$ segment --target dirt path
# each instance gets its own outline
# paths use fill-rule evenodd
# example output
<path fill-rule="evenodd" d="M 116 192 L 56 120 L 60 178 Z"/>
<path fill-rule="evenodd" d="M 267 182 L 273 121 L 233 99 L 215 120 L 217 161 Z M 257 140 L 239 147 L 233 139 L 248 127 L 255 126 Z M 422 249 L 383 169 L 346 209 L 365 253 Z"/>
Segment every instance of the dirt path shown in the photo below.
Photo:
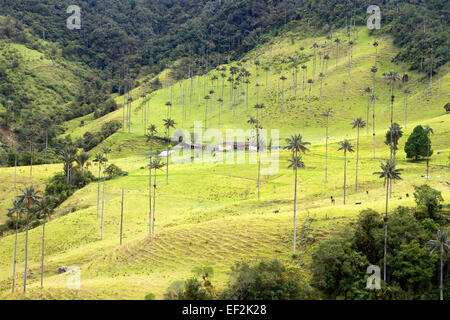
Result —
<path fill-rule="evenodd" d="M 10 145 L 10 146 L 14 146 L 16 145 L 16 141 L 12 138 L 11 134 L 7 131 L 1 126 L 0 127 L 0 133 Z"/>

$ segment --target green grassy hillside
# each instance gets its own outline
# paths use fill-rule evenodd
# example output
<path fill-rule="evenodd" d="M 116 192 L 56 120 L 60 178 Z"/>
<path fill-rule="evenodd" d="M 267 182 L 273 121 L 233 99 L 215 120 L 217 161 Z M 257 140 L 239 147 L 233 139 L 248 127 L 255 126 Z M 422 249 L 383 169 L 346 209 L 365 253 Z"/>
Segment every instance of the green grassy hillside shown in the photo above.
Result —
<path fill-rule="evenodd" d="M 44 290 L 40 289 L 39 276 L 42 226 L 30 231 L 29 264 L 36 277 L 30 280 L 26 298 L 35 299 L 141 299 L 151 291 L 160 300 L 165 290 L 172 281 L 190 276 L 196 266 L 210 266 L 214 268 L 213 284 L 220 290 L 225 285 L 229 268 L 237 260 L 253 261 L 264 257 L 277 258 L 288 263 L 296 263 L 292 258 L 294 174 L 288 167 L 288 152 L 280 153 L 279 173 L 262 177 L 261 200 L 257 201 L 257 165 L 233 165 L 217 163 L 197 164 L 170 164 L 169 185 L 165 183 L 165 171 L 157 172 L 156 236 L 150 241 L 148 237 L 148 174 L 144 131 L 145 127 L 143 87 L 135 90 L 132 108 L 131 135 L 124 129 L 102 143 L 112 146 L 112 162 L 130 174 L 108 181 L 106 187 L 104 238 L 100 241 L 100 221 L 97 217 L 97 184 L 93 183 L 78 191 L 60 207 L 47 227 Z M 337 67 L 333 48 L 329 53 L 328 84 L 323 86 L 322 107 L 319 101 L 320 83 L 316 80 L 312 87 L 311 112 L 308 116 L 308 91 L 297 90 L 297 98 L 288 87 L 290 70 L 282 60 L 304 47 L 310 79 L 313 62 L 311 45 L 315 42 L 323 43 L 325 39 L 301 39 L 301 35 L 287 34 L 247 54 L 250 73 L 249 110 L 234 117 L 230 107 L 229 83 L 226 82 L 221 128 L 248 128 L 247 119 L 256 114 L 252 106 L 258 102 L 265 104 L 263 127 L 279 129 L 281 138 L 299 132 L 312 144 L 311 151 L 303 157 L 307 169 L 300 171 L 298 214 L 298 248 L 304 255 L 305 277 L 309 276 L 307 269 L 311 253 L 318 241 L 353 220 L 360 210 L 368 207 L 382 212 L 385 205 L 385 191 L 382 180 L 372 173 L 379 170 L 379 162 L 389 157 L 388 147 L 384 143 L 384 135 L 389 125 L 388 104 L 388 88 L 383 100 L 384 82 L 378 78 L 376 84 L 376 160 L 373 156 L 372 122 L 369 126 L 369 134 L 362 132 L 360 150 L 359 193 L 355 193 L 355 153 L 348 156 L 348 204 L 343 206 L 343 154 L 337 151 L 339 141 L 347 137 L 356 143 L 356 131 L 351 129 L 350 121 L 358 115 L 366 119 L 367 96 L 363 89 L 371 85 L 370 67 L 375 63 L 375 53 L 370 36 L 361 29 L 353 51 L 353 67 L 351 79 L 348 74 L 345 37 L 341 35 L 341 49 Z M 446 115 L 443 106 L 448 100 L 448 75 L 445 67 L 436 79 L 442 78 L 442 93 L 436 80 L 430 100 L 426 100 L 426 79 L 414 72 L 409 72 L 408 125 L 398 151 L 398 167 L 404 169 L 403 180 L 394 185 L 390 208 L 400 205 L 414 206 L 414 198 L 406 198 L 406 193 L 413 194 L 413 186 L 425 183 L 425 162 L 408 162 L 402 148 L 415 125 L 430 125 L 435 132 L 431 139 L 435 154 L 432 158 L 430 185 L 441 191 L 447 203 L 450 195 L 448 161 L 450 149 L 448 144 L 450 115 Z M 181 117 L 183 107 L 178 98 L 179 84 L 174 84 L 172 114 L 179 128 L 192 130 L 194 121 L 202 120 L 205 109 L 203 82 L 207 77 L 202 75 L 196 83 L 191 106 L 187 105 L 186 120 Z M 21 293 L 11 294 L 14 235 L 10 234 L 0 239 L 0 297 L 5 298 L 24 298 Z M 146 124 L 155 123 L 163 136 L 162 121 L 167 115 L 166 102 L 170 100 L 169 89 L 162 89 L 148 96 L 149 117 Z M 121 109 L 98 119 L 84 116 L 85 126 L 79 127 L 80 119 L 72 120 L 67 131 L 73 138 L 80 137 L 87 131 L 96 132 L 108 120 L 122 120 L 123 113 Z M 381 38 L 379 48 L 378 77 L 390 70 L 406 70 L 406 66 L 389 62 L 397 51 L 389 38 Z M 330 123 L 330 134 L 328 183 L 324 183 L 325 126 L 321 112 L 327 108 L 333 108 L 335 116 Z M 67 275 L 57 275 L 58 266 L 74 266 L 81 267 L 81 291 L 67 290 Z M 255 58 L 261 63 L 257 82 L 265 84 L 265 73 L 262 68 L 273 62 L 272 84 L 265 99 L 265 86 L 258 87 L 259 95 L 255 94 L 256 75 Z M 50 174 L 63 169 L 61 164 L 37 166 L 34 178 L 44 181 Z M 396 86 L 395 120 L 404 125 L 403 96 Z M 121 189 L 125 189 L 124 244 L 119 246 Z M 25 237 L 23 233 L 19 234 L 18 283 L 23 275 Z M 281 112 L 282 98 L 277 89 L 281 74 L 287 77 L 285 89 L 286 113 Z M 2 168 L 0 172 L 2 184 L 11 184 L 15 168 Z M 31 182 L 25 179 L 27 168 L 20 168 L 20 187 Z M 308 235 L 304 226 L 308 213 L 313 220 Z M 218 126 L 218 104 L 214 108 L 212 124 Z M 2 202 L 11 203 L 15 192 L 6 193 Z M 342 81 L 347 82 L 343 106 Z M 336 198 L 336 204 L 331 207 L 330 196 Z M 222 93 L 221 85 L 213 90 Z M 124 97 L 117 97 L 118 102 L 123 103 Z"/>

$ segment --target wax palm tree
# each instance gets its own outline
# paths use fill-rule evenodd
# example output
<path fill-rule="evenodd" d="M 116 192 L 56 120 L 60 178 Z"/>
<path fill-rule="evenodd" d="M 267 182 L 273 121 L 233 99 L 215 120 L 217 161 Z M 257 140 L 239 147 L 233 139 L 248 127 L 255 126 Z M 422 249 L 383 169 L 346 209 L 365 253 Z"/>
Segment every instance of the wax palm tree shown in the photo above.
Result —
<path fill-rule="evenodd" d="M 166 162 L 167 160 L 166 166 L 167 164 L 166 175 L 166 184 L 168 184 L 169 170 L 169 155 L 170 137 L 170 128 L 175 128 L 176 123 L 175 122 L 173 119 L 170 118 L 162 120 L 164 121 L 164 127 L 166 128 L 167 136 L 167 151 L 166 158 L 167 156 Z"/>
<path fill-rule="evenodd" d="M 305 96 L 305 82 L 307 78 L 307 67 L 308 66 L 304 65 L 300 68 L 305 71 L 303 71 L 302 80 L 302 93 L 304 99 Z"/>
<path fill-rule="evenodd" d="M 443 265 L 444 267 L 443 261 L 444 257 L 448 257 L 450 254 L 450 240 L 448 240 L 448 230 L 443 230 L 445 231 L 438 230 L 436 240 L 432 240 L 428 241 L 426 245 L 430 248 L 430 254 L 432 254 L 439 249 L 440 255 L 440 278 L 439 282 L 440 296 L 440 300 L 444 300 L 443 289 Z"/>
<path fill-rule="evenodd" d="M 152 177 L 151 168 L 153 148 L 153 141 L 157 132 L 156 126 L 152 123 L 148 128 L 148 133 L 146 134 L 147 142 L 150 142 L 150 146 L 149 165 L 149 230 L 150 240 L 152 236 L 152 227 L 151 229 L 152 224 L 152 220 L 151 218 L 152 214 L 152 210 L 151 189 L 151 179 Z"/>
<path fill-rule="evenodd" d="M 99 216 L 99 197 L 100 191 L 101 167 L 106 159 L 103 154 L 104 153 L 97 153 L 93 161 L 98 163 L 98 187 L 97 206 L 97 219 Z"/>
<path fill-rule="evenodd" d="M 304 169 L 305 165 L 303 161 L 301 161 L 301 154 L 300 156 L 296 156 L 292 153 L 292 158 L 288 167 L 293 169 L 295 173 L 295 177 L 294 198 L 294 224 L 293 251 L 293 256 L 297 255 L 296 254 L 296 221 L 297 201 L 297 187 L 298 173 L 298 169 Z"/>
<path fill-rule="evenodd" d="M 401 81 L 401 79 L 397 72 L 390 71 L 389 73 L 385 74 L 385 81 L 391 85 L 391 105 L 390 109 L 391 117 L 391 125 L 393 124 L 394 106 L 394 102 L 395 98 L 394 93 L 394 86 L 397 81 Z"/>
<path fill-rule="evenodd" d="M 319 74 L 320 84 L 320 108 L 322 104 L 322 87 L 324 75 L 321 71 Z"/>
<path fill-rule="evenodd" d="M 408 114 L 407 110 L 408 106 L 408 95 L 412 92 L 409 89 L 405 88 L 403 92 L 404 94 L 404 102 L 405 118 L 405 129 L 407 129 L 407 118 Z"/>
<path fill-rule="evenodd" d="M 90 158 L 90 154 L 89 154 L 85 152 L 81 152 L 80 154 L 75 157 L 75 160 L 79 167 L 82 174 L 83 176 L 84 174 L 84 169 L 87 165 Z"/>
<path fill-rule="evenodd" d="M 328 145 L 329 133 L 328 135 L 329 129 L 329 118 L 334 116 L 331 109 L 326 109 L 322 114 L 326 119 L 326 154 L 325 173 L 325 183 L 327 183 L 327 179 L 328 163 Z"/>
<path fill-rule="evenodd" d="M 368 87 L 363 91 L 368 94 L 367 109 L 366 117 L 367 131 L 366 133 L 369 134 L 369 118 L 370 108 L 372 93 L 372 89 L 369 87 Z"/>
<path fill-rule="evenodd" d="M 375 67 L 377 64 L 378 53 L 378 49 L 379 43 L 377 41 L 374 41 L 373 46 L 374 46 L 376 51 L 375 62 Z"/>
<path fill-rule="evenodd" d="M 349 74 L 350 78 L 352 74 L 353 60 L 353 47 L 354 43 L 353 41 L 349 41 L 348 44 L 349 63 Z"/>
<path fill-rule="evenodd" d="M 345 93 L 347 82 L 345 81 L 342 82 L 343 85 L 343 89 L 342 94 L 343 92 L 342 101 L 342 105 L 344 108 L 345 102 Z"/>
<path fill-rule="evenodd" d="M 430 137 L 433 133 L 434 135 L 434 130 L 428 125 L 427 125 L 424 130 L 425 134 L 427 135 L 429 139 L 428 140 L 428 144 L 427 149 L 428 147 L 427 158 L 427 181 L 429 178 L 429 164 L 430 160 L 431 146 L 431 142 Z"/>
<path fill-rule="evenodd" d="M 164 163 L 162 163 L 160 158 L 159 157 L 155 157 L 152 161 L 150 167 L 152 169 L 154 169 L 154 181 L 153 188 L 154 186 L 153 201 L 153 210 L 152 229 L 152 234 L 154 234 L 154 229 L 156 217 L 156 190 L 157 186 L 156 181 L 156 176 L 157 178 L 156 171 L 158 170 L 162 170 L 163 166 L 164 168 Z"/>
<path fill-rule="evenodd" d="M 66 183 L 67 185 L 71 184 L 72 172 L 73 167 L 73 163 L 75 160 L 75 154 L 76 156 L 77 149 L 73 147 L 67 147 L 61 152 L 61 156 L 64 163 L 64 170 L 66 174 Z"/>
<path fill-rule="evenodd" d="M 374 174 L 379 176 L 380 178 L 384 179 L 384 185 L 386 188 L 386 207 L 384 220 L 385 226 L 384 249 L 384 281 L 386 282 L 387 276 L 386 278 L 387 262 L 387 241 L 388 219 L 388 215 L 389 189 L 390 181 L 402 180 L 401 176 L 401 172 L 404 169 L 396 169 L 396 163 L 392 160 L 388 160 L 385 164 L 381 163 L 381 172 L 374 172 Z"/>
<path fill-rule="evenodd" d="M 44 264 L 44 260 L 45 238 L 45 229 L 47 218 L 50 218 L 52 214 L 53 215 L 54 212 L 54 208 L 53 203 L 50 198 L 46 197 L 45 196 L 37 205 L 37 212 L 39 216 L 39 218 L 43 220 L 42 246 L 41 268 L 41 288 L 43 288 L 43 284 Z"/>
<path fill-rule="evenodd" d="M 103 164 L 104 168 L 103 173 L 103 183 L 102 202 L 101 222 L 101 240 L 103 239 L 103 235 L 104 219 L 105 200 L 106 182 L 106 172 L 108 160 L 106 156 L 105 156 L 103 160 Z M 102 150 L 105 155 L 109 153 L 108 151 L 109 150 L 105 148 Z"/>
<path fill-rule="evenodd" d="M 297 173 L 297 169 L 305 166 L 301 160 L 301 153 L 305 154 L 309 150 L 307 146 L 312 145 L 308 142 L 304 142 L 301 134 L 295 134 L 286 140 L 287 145 L 284 147 L 292 152 L 292 158 L 291 163 L 289 167 L 294 169 L 296 177 L 295 186 L 294 214 L 294 249 L 293 253 L 295 256 L 296 232 L 296 207 Z"/>
<path fill-rule="evenodd" d="M 327 86 L 328 82 L 327 84 L 327 79 L 328 65 L 330 57 L 328 54 L 325 54 L 323 59 L 326 61 L 325 74 L 325 86 Z"/>
<path fill-rule="evenodd" d="M 284 75 L 280 77 L 280 79 L 282 82 L 282 112 L 284 112 L 284 107 L 285 91 L 285 82 L 287 79 Z"/>
<path fill-rule="evenodd" d="M 341 39 L 337 38 L 333 41 L 336 43 L 337 52 L 336 57 L 336 67 L 337 69 L 339 54 L 339 50 L 340 40 Z"/>
<path fill-rule="evenodd" d="M 319 45 L 315 42 L 313 45 L 314 54 L 313 65 L 313 70 L 312 74 L 313 72 L 312 79 L 314 80 L 316 68 L 316 54 L 317 52 L 316 51 L 318 47 L 319 49 Z"/>
<path fill-rule="evenodd" d="M 21 195 L 17 196 L 20 204 L 26 208 L 26 235 L 25 254 L 25 258 L 24 281 L 24 293 L 26 292 L 27 276 L 28 249 L 28 233 L 29 229 L 30 211 L 33 205 L 39 202 L 41 198 L 38 194 L 41 192 L 35 190 L 34 186 L 30 186 L 23 190 Z"/>
<path fill-rule="evenodd" d="M 17 256 L 18 231 L 19 227 L 19 220 L 24 212 L 25 212 L 25 206 L 18 199 L 13 202 L 13 207 L 8 209 L 8 216 L 9 216 L 13 217 L 14 213 L 16 214 L 15 235 L 15 245 L 14 254 L 13 273 L 12 293 L 14 293 L 15 287 L 16 272 Z"/>
<path fill-rule="evenodd" d="M 357 128 L 357 152 L 356 171 L 356 192 L 358 192 L 358 174 L 359 156 L 359 149 L 360 133 L 360 129 L 362 129 L 366 126 L 366 122 L 361 119 L 363 118 L 360 117 L 356 119 L 351 123 L 353 129 Z"/>
<path fill-rule="evenodd" d="M 338 151 L 344 151 L 344 158 L 345 162 L 344 171 L 344 206 L 346 203 L 346 184 L 347 164 L 347 152 L 352 153 L 354 152 L 354 147 L 350 142 L 349 140 L 345 140 L 339 143 L 340 147 L 339 147 Z"/>
<path fill-rule="evenodd" d="M 307 83 L 310 85 L 309 88 L 309 96 L 308 111 L 308 115 L 310 115 L 311 103 L 311 95 L 312 85 L 314 82 L 314 80 L 312 79 L 308 79 Z"/>

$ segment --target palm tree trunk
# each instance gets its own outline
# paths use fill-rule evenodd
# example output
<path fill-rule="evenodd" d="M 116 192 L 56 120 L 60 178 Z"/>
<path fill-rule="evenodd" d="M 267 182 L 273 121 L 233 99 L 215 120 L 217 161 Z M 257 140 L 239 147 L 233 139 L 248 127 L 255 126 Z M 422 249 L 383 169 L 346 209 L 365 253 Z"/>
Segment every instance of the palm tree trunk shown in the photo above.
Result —
<path fill-rule="evenodd" d="M 357 141 L 357 153 L 356 170 L 356 192 L 358 192 L 358 173 L 359 157 L 359 149 L 360 133 L 360 129 L 358 126 L 358 131 L 357 136 L 358 134 Z"/>
<path fill-rule="evenodd" d="M 103 191 L 102 200 L 102 207 L 101 224 L 101 240 L 103 239 L 103 235 L 104 219 L 104 207 L 105 195 L 106 179 L 106 175 L 104 171 Z"/>
<path fill-rule="evenodd" d="M 295 185 L 294 190 L 295 188 L 294 197 L 294 229 L 293 246 L 293 254 L 295 257 L 296 251 L 296 214 L 297 196 L 297 171 L 298 169 L 296 167 L 295 174 Z"/>
<path fill-rule="evenodd" d="M 121 214 L 120 231 L 120 245 L 122 245 L 123 231 L 123 222 L 124 204 L 124 189 L 122 189 L 122 193 L 121 210 Z M 151 215 L 151 210 L 150 212 L 150 217 Z M 151 226 L 151 222 L 150 220 L 150 224 Z M 150 234 L 151 236 L 151 233 Z"/>
<path fill-rule="evenodd" d="M 16 227 L 15 230 L 15 244 L 14 255 L 13 274 L 12 293 L 14 293 L 15 287 L 16 272 L 17 256 L 17 251 L 18 233 L 18 228 L 19 214 L 17 213 Z"/>
<path fill-rule="evenodd" d="M 14 188 L 16 188 L 17 184 L 17 153 L 15 156 L 15 166 L 14 181 Z"/>
<path fill-rule="evenodd" d="M 329 118 L 327 115 L 326 124 L 326 156 L 325 173 L 325 183 L 327 183 L 327 177 L 328 161 L 328 129 L 329 131 L 328 126 Z"/>
<path fill-rule="evenodd" d="M 441 301 L 444 300 L 443 295 L 443 261 L 444 249 L 444 245 L 445 244 L 441 243 L 441 247 L 440 264 L 440 286 L 439 284 L 440 290 L 440 299 Z"/>
<path fill-rule="evenodd" d="M 346 203 L 346 170 L 347 166 L 346 155 L 346 150 L 345 153 L 345 158 L 344 173 L 344 206 Z"/>
<path fill-rule="evenodd" d="M 98 179 L 98 189 L 97 206 L 97 219 L 99 216 L 99 202 L 100 186 L 100 178 L 101 178 L 100 174 L 101 170 L 100 162 L 99 160 L 99 164 Z"/>
<path fill-rule="evenodd" d="M 153 217 L 152 230 L 153 235 L 154 233 L 155 222 L 156 216 L 155 217 L 156 212 L 156 169 L 155 167 L 154 176 L 154 185 L 153 202 Z"/>
<path fill-rule="evenodd" d="M 46 218 L 44 217 L 43 227 L 42 242 L 42 249 L 41 266 L 41 288 L 43 288 L 43 283 L 44 265 L 44 258 L 45 240 L 45 234 Z"/>
<path fill-rule="evenodd" d="M 168 140 L 167 148 L 166 161 L 166 183 L 168 186 L 169 170 L 169 148 L 170 140 Z M 168 130 L 168 139 L 170 139 L 170 134 Z"/>
<path fill-rule="evenodd" d="M 383 276 L 385 283 L 387 278 L 386 272 L 387 268 L 387 234 L 388 228 L 387 224 L 388 220 L 388 210 L 389 192 L 389 179 L 386 184 L 387 185 L 386 196 L 386 204 L 385 223 L 385 227 L 384 246 L 384 271 Z"/>
<path fill-rule="evenodd" d="M 28 240 L 29 222 L 29 207 L 27 207 L 26 224 L 26 235 L 25 254 L 25 259 L 24 278 L 24 293 L 26 293 L 27 276 L 27 272 L 28 246 Z"/>
<path fill-rule="evenodd" d="M 48 128 L 46 128 L 46 132 L 45 143 L 45 162 L 47 161 L 47 157 L 48 143 Z"/>

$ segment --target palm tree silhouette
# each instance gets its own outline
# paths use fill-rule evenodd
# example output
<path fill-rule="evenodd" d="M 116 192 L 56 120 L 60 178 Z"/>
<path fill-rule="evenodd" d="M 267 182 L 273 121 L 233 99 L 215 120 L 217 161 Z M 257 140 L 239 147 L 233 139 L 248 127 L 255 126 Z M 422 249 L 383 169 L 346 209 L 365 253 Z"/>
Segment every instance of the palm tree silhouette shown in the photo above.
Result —
<path fill-rule="evenodd" d="M 347 152 L 352 153 L 354 152 L 354 147 L 350 142 L 349 140 L 345 140 L 339 143 L 340 147 L 338 150 L 339 151 L 343 150 L 344 152 L 344 158 L 345 162 L 344 169 L 344 206 L 346 203 L 346 183 L 347 163 Z"/>
<path fill-rule="evenodd" d="M 360 117 L 356 119 L 351 123 L 353 129 L 357 128 L 357 152 L 356 171 L 356 192 L 358 192 L 358 174 L 359 156 L 359 149 L 360 133 L 360 129 L 364 128 L 366 126 L 366 122 L 361 119 L 363 118 Z"/>
<path fill-rule="evenodd" d="M 17 196 L 20 204 L 26 208 L 26 235 L 25 254 L 25 258 L 24 281 L 24 293 L 26 292 L 27 276 L 28 249 L 28 235 L 29 227 L 30 213 L 31 207 L 35 204 L 39 202 L 42 197 L 39 196 L 40 191 L 35 190 L 34 186 L 30 186 L 23 190 L 21 195 Z"/>
<path fill-rule="evenodd" d="M 387 242 L 388 220 L 388 207 L 389 191 L 389 187 L 390 181 L 402 180 L 401 176 L 401 172 L 404 169 L 396 169 L 396 163 L 392 160 L 387 160 L 385 164 L 381 163 L 381 172 L 374 172 L 375 175 L 379 175 L 380 178 L 384 179 L 384 185 L 386 188 L 386 207 L 384 221 L 385 225 L 384 246 L 384 281 L 386 282 L 387 277 L 386 273 L 387 267 Z"/>
<path fill-rule="evenodd" d="M 303 161 L 301 161 L 301 155 L 299 156 L 294 156 L 294 154 L 292 154 L 292 159 L 291 157 L 290 163 L 288 167 L 293 169 L 295 173 L 295 177 L 294 198 L 294 225 L 293 256 L 297 255 L 296 254 L 296 220 L 297 200 L 297 187 L 298 173 L 298 169 L 304 169 L 305 165 Z"/>
<path fill-rule="evenodd" d="M 450 240 L 448 240 L 448 230 L 443 230 L 445 231 L 438 230 L 436 240 L 432 240 L 428 241 L 426 245 L 430 248 L 430 254 L 432 254 L 439 249 L 440 255 L 440 278 L 439 282 L 440 296 L 440 300 L 444 300 L 443 293 L 443 260 L 444 256 L 450 255 Z"/>
<path fill-rule="evenodd" d="M 309 87 L 309 98 L 308 111 L 308 115 L 310 115 L 311 99 L 311 94 L 312 84 L 314 83 L 313 79 L 308 79 L 308 81 L 307 81 L 310 86 Z"/>
<path fill-rule="evenodd" d="M 372 116 L 373 128 L 374 156 L 374 160 L 376 157 L 376 140 L 375 121 L 375 86 L 376 74 L 378 70 L 379 69 L 375 66 L 374 66 L 372 67 L 371 68 L 371 73 L 373 74 L 372 93 L 371 97 L 372 109 Z"/>

